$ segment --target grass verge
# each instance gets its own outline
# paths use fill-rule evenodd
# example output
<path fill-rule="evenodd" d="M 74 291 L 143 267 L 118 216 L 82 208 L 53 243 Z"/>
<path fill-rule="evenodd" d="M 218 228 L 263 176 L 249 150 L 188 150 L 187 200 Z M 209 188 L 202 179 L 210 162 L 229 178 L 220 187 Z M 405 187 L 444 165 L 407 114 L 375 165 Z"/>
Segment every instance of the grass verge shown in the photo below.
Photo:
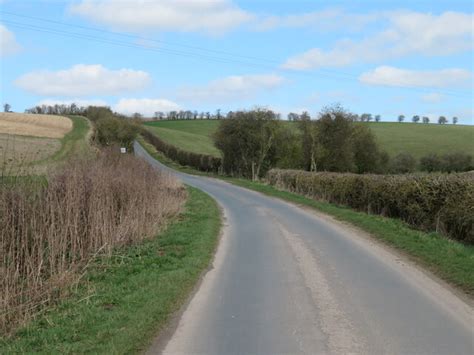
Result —
<path fill-rule="evenodd" d="M 341 221 L 349 223 L 372 235 L 373 237 L 402 252 L 410 258 L 471 297 L 474 297 L 474 246 L 467 245 L 454 241 L 449 240 L 437 233 L 427 233 L 413 229 L 400 220 L 388 218 L 376 215 L 371 215 L 328 203 L 314 200 L 297 194 L 279 190 L 272 186 L 262 183 L 242 179 L 223 177 L 198 172 L 188 167 L 182 167 L 171 161 L 155 150 L 153 146 L 144 142 L 143 147 L 156 159 L 173 168 L 186 173 L 209 176 L 222 179 L 236 185 L 249 189 L 299 205 L 310 207 L 332 216 Z M 142 143 L 143 139 L 138 141 Z"/>
<path fill-rule="evenodd" d="M 61 149 L 54 154 L 50 159 L 52 161 L 58 161 L 63 160 L 72 155 L 77 154 L 85 154 L 89 150 L 90 146 L 88 140 L 88 133 L 91 128 L 89 122 L 86 118 L 79 116 L 69 116 L 73 123 L 73 127 L 71 131 L 66 134 L 61 140 Z"/>
<path fill-rule="evenodd" d="M 159 330 L 163 328 L 173 312 L 177 311 L 186 300 L 204 270 L 208 267 L 216 247 L 221 224 L 219 210 L 216 202 L 202 191 L 188 187 L 189 196 L 184 212 L 160 235 L 139 245 L 117 249 L 111 257 L 97 258 L 88 268 L 81 282 L 71 292 L 67 299 L 49 310 L 21 330 L 12 338 L 0 340 L 0 353 L 117 353 L 122 354 L 135 353 L 146 348 Z"/>
<path fill-rule="evenodd" d="M 68 116 L 71 120 L 73 124 L 73 128 L 62 138 L 60 140 L 60 148 L 50 156 L 44 159 L 34 161 L 30 163 L 32 167 L 37 169 L 30 170 L 30 173 L 35 174 L 42 174 L 49 167 L 54 166 L 59 163 L 63 162 L 74 156 L 82 156 L 90 154 L 93 151 L 89 141 L 89 134 L 92 128 L 88 120 L 81 116 Z"/>

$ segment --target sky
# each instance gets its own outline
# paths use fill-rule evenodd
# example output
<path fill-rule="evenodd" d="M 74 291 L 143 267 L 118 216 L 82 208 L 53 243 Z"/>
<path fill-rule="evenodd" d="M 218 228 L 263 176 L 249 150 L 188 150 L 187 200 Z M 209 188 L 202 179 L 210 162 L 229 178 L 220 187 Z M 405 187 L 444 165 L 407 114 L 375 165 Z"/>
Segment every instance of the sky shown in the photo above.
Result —
<path fill-rule="evenodd" d="M 155 111 L 192 110 L 216 112 L 263 107 L 282 113 L 308 111 L 313 117 L 325 106 L 337 103 L 355 113 L 381 114 L 383 121 L 394 121 L 400 113 L 411 119 L 412 115 L 427 116 L 434 120 L 442 114 L 450 120 L 457 115 L 460 124 L 474 124 L 473 100 L 474 84 L 474 19 L 472 1 L 339 1 L 137 0 L 0 0 L 0 72 L 1 76 L 0 103 L 10 103 L 13 111 L 20 112 L 35 105 L 74 102 L 80 105 L 106 105 L 118 112 L 126 114 L 140 113 L 150 117 Z"/>

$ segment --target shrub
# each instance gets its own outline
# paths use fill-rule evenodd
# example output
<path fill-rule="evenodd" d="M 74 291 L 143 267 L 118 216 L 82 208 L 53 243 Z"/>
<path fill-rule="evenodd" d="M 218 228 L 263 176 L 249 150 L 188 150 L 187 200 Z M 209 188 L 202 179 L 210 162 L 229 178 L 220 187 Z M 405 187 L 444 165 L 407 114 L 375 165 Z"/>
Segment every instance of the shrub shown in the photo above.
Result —
<path fill-rule="evenodd" d="M 420 170 L 430 172 L 439 172 L 443 170 L 443 163 L 442 159 L 436 154 L 432 153 L 427 155 L 420 158 Z"/>
<path fill-rule="evenodd" d="M 364 212 L 398 218 L 417 228 L 429 231 L 437 231 L 462 242 L 474 243 L 474 173 L 450 174 L 375 175 L 362 175 L 347 173 L 342 174 L 334 173 L 316 173 L 294 170 L 285 170 L 273 169 L 267 175 L 267 179 L 270 184 L 288 191 L 304 195 L 312 198 L 350 207 Z"/>
<path fill-rule="evenodd" d="M 22 179 L 18 182 L 0 180 L 0 284 L 0 332 L 11 331 L 16 326 L 24 322 L 41 309 L 43 305 L 60 296 L 70 285 L 76 281 L 89 261 L 98 253 L 109 254 L 116 246 L 133 243 L 155 235 L 170 217 L 176 215 L 185 201 L 186 191 L 172 176 L 158 173 L 144 162 L 130 155 L 114 154 L 110 151 L 100 155 L 97 159 L 71 162 L 49 177 L 47 182 L 27 183 Z"/>
<path fill-rule="evenodd" d="M 456 153 L 447 154 L 443 156 L 443 171 L 448 172 L 457 172 L 468 171 L 473 169 L 472 160 L 472 156 L 468 154 L 458 152 Z"/>
<path fill-rule="evenodd" d="M 124 119 L 113 117 L 108 117 L 95 121 L 95 127 L 94 140 L 102 146 L 106 147 L 116 145 L 127 148 L 128 152 L 133 150 L 133 141 L 135 140 L 138 130 L 138 126 L 135 124 Z"/>
<path fill-rule="evenodd" d="M 380 151 L 373 133 L 367 125 L 358 125 L 353 127 L 352 137 L 353 151 L 354 156 L 355 172 L 360 173 L 368 173 L 383 172 L 386 168 L 385 160 L 388 155 L 384 152 Z"/>
<path fill-rule="evenodd" d="M 438 156 L 437 154 L 429 154 L 421 158 L 420 159 L 420 168 L 422 171 L 435 172 L 433 171 L 444 172 L 462 172 L 466 171 L 473 170 L 474 168 L 472 161 L 472 156 L 465 153 L 458 152 L 454 153 L 446 154 L 442 156 Z"/>
<path fill-rule="evenodd" d="M 133 142 L 135 139 L 138 132 L 139 123 L 135 120 L 113 113 L 111 109 L 107 107 L 102 107 L 90 106 L 85 110 L 84 114 L 94 125 L 93 141 L 94 141 L 101 146 L 106 147 L 117 145 L 127 148 L 128 151 L 133 151 Z"/>
<path fill-rule="evenodd" d="M 414 157 L 410 154 L 405 152 L 402 152 L 395 156 L 392 160 L 390 167 L 390 171 L 393 173 L 403 173 L 401 174 L 414 172 L 416 168 L 416 161 Z"/>

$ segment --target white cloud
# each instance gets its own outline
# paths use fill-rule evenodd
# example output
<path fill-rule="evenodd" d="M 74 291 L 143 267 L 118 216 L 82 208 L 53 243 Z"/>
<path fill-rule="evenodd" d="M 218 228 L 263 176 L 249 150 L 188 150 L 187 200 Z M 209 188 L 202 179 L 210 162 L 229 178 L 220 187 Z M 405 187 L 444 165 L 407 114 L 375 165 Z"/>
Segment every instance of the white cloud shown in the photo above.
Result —
<path fill-rule="evenodd" d="M 74 103 L 78 106 L 80 107 L 95 106 L 108 106 L 107 102 L 103 101 L 105 100 L 95 99 L 88 100 L 80 99 L 61 100 L 59 99 L 45 99 L 38 102 L 37 105 L 38 106 L 44 105 L 48 106 L 61 105 L 70 105 Z"/>
<path fill-rule="evenodd" d="M 79 97 L 95 95 L 112 95 L 139 90 L 144 88 L 152 82 L 150 76 L 147 72 L 128 69 L 111 70 L 99 65 L 89 65 L 79 64 L 65 70 L 53 71 L 44 70 L 32 72 L 25 74 L 16 80 L 15 84 L 19 87 L 27 91 L 38 95 L 68 97 L 75 96 Z"/>
<path fill-rule="evenodd" d="M 318 48 L 314 48 L 305 52 L 289 58 L 282 66 L 284 69 L 303 70 L 315 69 L 322 67 L 342 67 L 351 64 L 355 59 L 347 53 L 348 49 L 346 48 L 337 48 L 331 51 L 325 52 Z"/>
<path fill-rule="evenodd" d="M 372 71 L 366 72 L 359 76 L 359 81 L 366 84 L 373 85 L 395 86 L 406 87 L 433 87 L 438 88 L 459 87 L 463 87 L 469 84 L 472 76 L 470 71 L 456 68 L 430 71 L 421 71 L 409 70 L 388 66 L 380 66 Z"/>
<path fill-rule="evenodd" d="M 159 111 L 166 112 L 170 111 L 179 110 L 180 106 L 176 103 L 172 101 L 165 99 L 158 99 L 142 98 L 138 99 L 134 98 L 129 98 L 125 99 L 121 99 L 118 103 L 113 106 L 113 110 L 126 115 L 130 115 L 138 112 L 139 113 L 148 117 L 152 116 L 155 112 Z"/>
<path fill-rule="evenodd" d="M 445 96 L 439 93 L 433 92 L 434 93 L 430 93 L 422 95 L 421 94 L 421 99 L 423 102 L 430 103 L 439 103 L 445 100 Z"/>
<path fill-rule="evenodd" d="M 465 13 L 449 11 L 443 13 L 438 16 L 428 13 L 409 12 L 405 11 L 391 14 L 390 19 L 392 27 L 389 31 L 393 32 L 393 37 L 395 44 L 394 52 L 402 54 L 409 53 L 417 53 L 427 55 L 444 55 L 472 49 L 474 36 L 474 15 Z"/>
<path fill-rule="evenodd" d="M 4 57 L 18 52 L 21 48 L 21 47 L 17 42 L 13 33 L 7 29 L 4 25 L 0 24 L 0 57 Z"/>
<path fill-rule="evenodd" d="M 336 42 L 332 49 L 326 50 L 319 48 L 314 48 L 291 57 L 281 66 L 286 69 L 303 70 L 315 69 L 323 67 L 340 67 L 349 65 L 354 63 L 373 62 L 417 54 L 426 56 L 447 55 L 469 50 L 473 48 L 474 36 L 473 26 L 474 16 L 470 14 L 455 12 L 447 12 L 437 15 L 406 11 L 400 12 L 385 13 L 381 18 L 388 20 L 389 26 L 384 30 L 357 41 L 346 39 Z"/>
<path fill-rule="evenodd" d="M 210 101 L 214 102 L 229 101 L 250 98 L 260 92 L 277 88 L 284 83 L 284 78 L 274 74 L 262 74 L 258 75 L 240 75 L 230 76 L 214 80 L 202 86 L 197 86 L 185 87 L 180 90 L 179 94 L 180 98 L 195 101 Z"/>
<path fill-rule="evenodd" d="M 309 28 L 324 31 L 338 31 L 342 30 L 347 32 L 360 30 L 370 23 L 378 19 L 379 14 L 375 13 L 363 14 L 350 13 L 338 8 L 329 8 L 323 10 L 297 14 L 293 14 L 281 16 L 272 15 L 266 16 L 261 16 L 255 26 L 256 29 L 264 31 L 279 28 Z"/>
<path fill-rule="evenodd" d="M 96 22 L 118 29 L 124 29 L 136 31 L 149 30 L 192 32 L 204 32 L 218 34 L 232 29 L 252 19 L 253 15 L 241 9 L 229 0 L 137 0 L 133 1 L 113 0 L 82 0 L 81 2 L 70 6 L 70 12 L 84 17 Z"/>

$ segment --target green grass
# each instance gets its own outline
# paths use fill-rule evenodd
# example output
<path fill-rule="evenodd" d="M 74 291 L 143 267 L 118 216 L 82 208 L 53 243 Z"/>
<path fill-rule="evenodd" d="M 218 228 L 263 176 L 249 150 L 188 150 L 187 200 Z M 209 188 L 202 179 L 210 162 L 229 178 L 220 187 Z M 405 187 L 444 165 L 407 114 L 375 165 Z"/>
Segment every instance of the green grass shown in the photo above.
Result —
<path fill-rule="evenodd" d="M 272 186 L 263 183 L 242 179 L 215 176 L 199 172 L 187 167 L 182 167 L 166 158 L 158 152 L 149 144 L 143 144 L 144 148 L 156 159 L 173 168 L 187 173 L 212 176 L 229 182 L 233 184 L 299 205 L 309 207 L 334 217 L 340 221 L 347 222 L 370 234 L 376 239 L 402 252 L 410 258 L 471 297 L 474 297 L 474 246 L 449 240 L 437 233 L 427 233 L 410 228 L 407 224 L 399 220 L 375 215 L 371 215 L 328 203 L 314 200 L 300 195 L 279 190 Z"/>
<path fill-rule="evenodd" d="M 42 353 L 46 354 L 61 353 L 101 353 L 124 354 L 135 353 L 145 349 L 170 318 L 171 314 L 179 309 L 187 299 L 203 272 L 209 265 L 216 247 L 221 224 L 219 209 L 214 200 L 204 193 L 194 188 L 188 188 L 189 197 L 184 212 L 162 234 L 142 244 L 117 250 L 112 257 L 97 259 L 89 268 L 83 279 L 68 298 L 17 333 L 14 338 L 0 340 L 0 353 Z"/>
<path fill-rule="evenodd" d="M 145 123 L 145 126 L 152 132 L 168 143 L 176 146 L 184 150 L 219 157 L 221 152 L 213 145 L 213 141 L 211 137 L 217 126 L 218 121 L 205 120 L 199 121 L 190 120 L 188 121 L 171 121 L 149 122 Z"/>
<path fill-rule="evenodd" d="M 401 123 L 368 123 L 375 135 L 382 149 L 393 156 L 401 152 L 409 152 L 416 158 L 431 153 L 443 154 L 453 152 L 462 152 L 474 154 L 474 126 Z M 153 132 L 165 141 L 182 149 L 195 152 L 220 156 L 219 152 L 213 145 L 211 135 L 217 128 L 219 121 L 215 120 L 181 120 L 179 121 L 165 121 L 149 122 L 144 124 Z M 289 129 L 296 129 L 295 123 L 285 122 Z"/>
<path fill-rule="evenodd" d="M 88 134 L 91 128 L 89 122 L 86 118 L 79 116 L 69 116 L 73 123 L 73 127 L 71 131 L 66 134 L 61 140 L 61 149 L 53 155 L 50 159 L 50 161 L 61 161 L 66 159 L 76 154 L 82 155 L 83 154 L 88 154 L 90 147 L 88 140 Z"/>
<path fill-rule="evenodd" d="M 455 152 L 461 152 L 474 154 L 474 126 L 460 125 L 416 124 L 412 123 L 368 123 L 374 133 L 381 147 L 385 150 L 392 156 L 402 152 L 410 152 L 415 158 L 419 158 L 430 153 L 444 154 Z"/>

